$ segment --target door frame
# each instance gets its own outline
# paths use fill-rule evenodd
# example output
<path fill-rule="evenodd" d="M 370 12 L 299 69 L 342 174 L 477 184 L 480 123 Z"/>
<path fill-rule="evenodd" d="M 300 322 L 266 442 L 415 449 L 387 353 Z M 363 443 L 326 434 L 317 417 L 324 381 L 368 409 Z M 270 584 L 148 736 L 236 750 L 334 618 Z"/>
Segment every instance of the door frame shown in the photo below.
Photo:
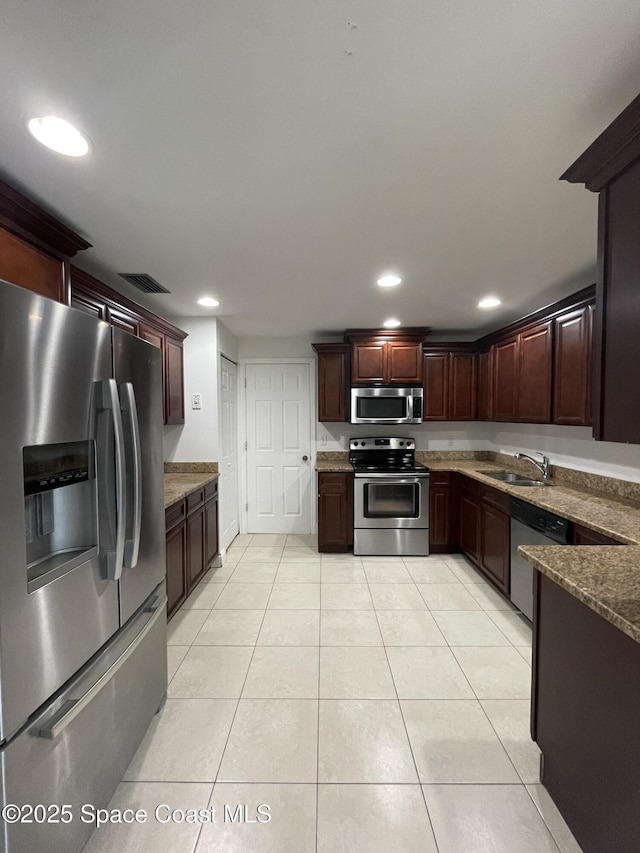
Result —
<path fill-rule="evenodd" d="M 222 364 L 221 359 L 225 359 L 236 367 L 236 413 L 237 417 L 236 430 L 234 438 L 236 442 L 236 451 L 238 462 L 236 473 L 237 478 L 236 489 L 238 528 L 238 533 L 241 532 L 240 500 L 241 482 L 241 448 L 244 444 L 240 441 L 239 424 L 240 390 L 241 381 L 240 376 L 240 367 L 237 361 L 229 357 L 223 351 L 218 351 L 217 374 L 218 395 L 217 399 L 218 413 L 217 423 L 218 427 L 218 445 L 219 449 L 218 458 L 219 472 L 222 461 L 221 455 L 222 397 L 222 384 L 221 380 L 222 370 Z M 227 547 L 220 547 L 221 535 L 220 515 L 218 515 L 219 541 L 220 552 L 226 553 Z"/>
<path fill-rule="evenodd" d="M 316 425 L 316 359 L 312 357 L 298 357 L 258 358 L 246 357 L 238 360 L 238 427 L 240 443 L 240 463 L 239 467 L 240 489 L 240 507 L 239 518 L 241 534 L 246 534 L 248 527 L 248 470 L 246 448 L 248 434 L 246 404 L 247 364 L 309 364 L 309 420 L 310 464 L 312 473 L 310 495 L 310 525 L 312 535 L 317 532 L 316 474 L 315 469 L 316 449 L 315 445 Z"/>

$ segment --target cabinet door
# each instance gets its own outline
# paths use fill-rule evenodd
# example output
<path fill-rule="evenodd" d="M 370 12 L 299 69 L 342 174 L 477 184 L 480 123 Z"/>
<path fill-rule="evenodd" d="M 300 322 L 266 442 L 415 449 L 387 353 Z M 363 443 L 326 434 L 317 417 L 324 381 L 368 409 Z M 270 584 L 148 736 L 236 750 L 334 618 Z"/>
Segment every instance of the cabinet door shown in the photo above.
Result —
<path fill-rule="evenodd" d="M 558 317 L 554 321 L 555 330 L 554 345 L 554 371 L 553 422 L 557 424 L 589 425 L 591 421 L 590 411 L 591 393 L 591 339 L 593 307 L 589 305 Z"/>
<path fill-rule="evenodd" d="M 399 384 L 414 384 L 422 382 L 422 344 L 418 344 L 399 341 L 389 341 L 387 345 L 387 382 Z"/>
<path fill-rule="evenodd" d="M 186 596 L 186 525 L 184 521 L 167 533 L 166 542 L 166 563 L 167 613 L 168 617 L 172 616 L 175 611 L 184 600 Z"/>
<path fill-rule="evenodd" d="M 90 315 L 97 319 L 105 320 L 107 315 L 105 303 L 97 297 L 90 293 L 74 285 L 71 292 L 70 306 L 74 308 Z"/>
<path fill-rule="evenodd" d="M 452 475 L 448 473 L 432 473 L 430 478 L 429 499 L 429 545 L 431 553 L 450 553 L 457 550 L 457 541 L 454 506 L 455 506 L 454 487 Z"/>
<path fill-rule="evenodd" d="M 144 324 L 140 324 L 139 331 L 139 336 L 146 341 L 159 348 L 162 353 L 162 393 L 163 421 L 166 425 L 166 377 L 165 348 L 165 338 L 163 334 Z"/>
<path fill-rule="evenodd" d="M 640 395 L 638 391 L 638 342 L 640 338 L 640 194 L 640 160 L 636 160 L 609 184 L 600 195 L 598 264 L 599 270 L 597 305 L 598 313 L 594 369 L 596 375 L 594 417 L 594 435 L 599 440 L 640 444 Z"/>
<path fill-rule="evenodd" d="M 449 420 L 476 420 L 476 360 L 475 355 L 458 353 L 453 352 L 450 357 L 449 380 Z"/>
<path fill-rule="evenodd" d="M 574 523 L 573 528 L 572 545 L 618 545 L 623 544 L 612 538 L 598 532 L 582 526 Z"/>
<path fill-rule="evenodd" d="M 510 520 L 508 515 L 483 501 L 481 508 L 482 550 L 481 565 L 492 577 L 504 592 L 508 594 L 509 582 L 509 570 Z"/>
<path fill-rule="evenodd" d="M 182 343 L 167 337 L 165 345 L 165 363 L 166 369 L 165 376 L 166 424 L 184 424 L 184 419 L 183 349 Z"/>
<path fill-rule="evenodd" d="M 349 526 L 353 508 L 349 506 L 349 479 L 353 479 L 353 475 L 345 473 L 318 472 L 318 546 L 320 552 L 346 552 L 353 534 Z"/>
<path fill-rule="evenodd" d="M 136 336 L 139 334 L 139 320 L 135 317 L 127 312 L 114 309 L 109 307 L 107 310 L 107 320 L 111 325 L 124 330 Z"/>
<path fill-rule="evenodd" d="M 478 563 L 480 559 L 480 511 L 479 502 L 475 495 L 464 490 L 461 492 L 460 509 L 460 546 L 462 550 L 470 556 Z"/>
<path fill-rule="evenodd" d="M 477 387 L 478 391 L 477 410 L 477 414 L 478 420 L 485 421 L 493 421 L 493 350 L 489 349 L 478 354 L 477 360 L 478 368 L 478 374 Z"/>
<path fill-rule="evenodd" d="M 328 349 L 318 351 L 318 421 L 323 422 L 349 422 L 350 418 L 349 406 L 350 374 L 350 348 L 345 345 L 338 345 L 333 352 Z"/>
<path fill-rule="evenodd" d="M 205 503 L 204 511 L 205 513 L 205 568 L 209 567 L 218 553 L 218 500 L 214 499 Z"/>
<path fill-rule="evenodd" d="M 493 345 L 493 391 L 494 421 L 516 422 L 518 418 L 518 385 L 519 355 L 518 337 Z"/>
<path fill-rule="evenodd" d="M 445 421 L 449 419 L 449 354 L 440 352 L 425 352 L 423 366 L 423 421 Z"/>
<path fill-rule="evenodd" d="M 383 341 L 379 343 L 357 343 L 353 345 L 352 358 L 352 381 L 358 383 L 380 383 L 386 381 L 387 372 L 386 345 Z"/>
<path fill-rule="evenodd" d="M 0 278 L 9 282 L 58 301 L 64 301 L 66 289 L 64 264 L 61 259 L 52 257 L 0 227 Z"/>
<path fill-rule="evenodd" d="M 551 419 L 552 342 L 553 322 L 549 321 L 538 325 L 520 334 L 518 413 L 518 421 L 528 423 L 549 423 Z"/>
<path fill-rule="evenodd" d="M 205 509 L 203 507 L 187 517 L 186 528 L 187 526 L 187 590 L 190 592 L 205 572 Z"/>

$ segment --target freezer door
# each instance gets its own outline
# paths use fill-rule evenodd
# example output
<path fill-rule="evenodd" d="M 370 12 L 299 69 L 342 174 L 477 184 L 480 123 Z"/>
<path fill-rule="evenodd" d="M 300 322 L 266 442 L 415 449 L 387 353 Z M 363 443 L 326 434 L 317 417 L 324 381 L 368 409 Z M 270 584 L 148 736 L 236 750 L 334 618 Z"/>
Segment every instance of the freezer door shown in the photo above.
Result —
<path fill-rule="evenodd" d="M 105 407 L 105 386 L 112 374 L 110 328 L 101 321 L 15 286 L 0 281 L 0 385 L 2 389 L 0 479 L 0 741 L 10 736 L 118 630 L 118 584 L 107 579 L 108 556 L 116 547 L 117 514 L 113 492 L 107 493 L 98 484 L 115 479 L 112 447 L 114 412 Z"/>
<path fill-rule="evenodd" d="M 105 809 L 166 693 L 167 677 L 166 646 L 166 598 L 162 585 L 152 600 L 66 687 L 64 692 L 38 713 L 21 732 L 0 750 L 0 803 L 48 807 L 46 814 L 58 822 L 38 822 L 34 813 L 30 822 L 4 823 L 0 837 L 0 853 L 39 853 L 43 851 L 80 853 L 92 829 L 91 823 L 83 821 L 82 806 Z M 66 805 L 66 817 L 55 811 L 56 806 Z"/>
<path fill-rule="evenodd" d="M 115 379 L 119 391 L 124 438 L 127 476 L 125 553 L 124 566 L 120 580 L 120 615 L 122 625 L 133 615 L 154 589 L 165 577 L 164 467 L 162 437 L 162 353 L 160 349 L 120 329 L 112 328 Z"/>

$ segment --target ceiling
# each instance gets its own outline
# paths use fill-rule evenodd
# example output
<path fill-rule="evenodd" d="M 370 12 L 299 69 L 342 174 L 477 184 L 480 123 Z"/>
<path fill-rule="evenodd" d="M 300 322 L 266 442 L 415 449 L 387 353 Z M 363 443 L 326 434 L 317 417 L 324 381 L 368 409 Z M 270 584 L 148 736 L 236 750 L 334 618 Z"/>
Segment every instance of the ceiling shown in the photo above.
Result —
<path fill-rule="evenodd" d="M 95 246 L 76 258 L 81 266 L 163 316 L 220 316 L 236 335 L 317 336 L 351 327 L 374 327 L 393 314 L 405 325 L 428 325 L 441 332 L 485 330 L 595 280 L 596 198 L 583 188 L 558 181 L 558 177 L 640 90 L 640 4 L 635 0 L 482 0 L 352 0 L 236 0 L 229 2 L 162 0 L 4 0 L 0 14 L 0 143 L 2 176 L 86 237 Z M 77 162 L 48 152 L 26 134 L 25 119 L 50 113 L 68 119 L 87 133 L 95 147 L 89 157 Z M 147 297 L 117 278 L 116 272 L 147 272 L 171 290 L 171 295 Z M 405 278 L 402 287 L 384 291 L 374 285 L 378 275 L 392 268 Z M 490 316 L 475 307 L 480 296 L 497 293 L 505 304 Z M 200 309 L 194 300 L 205 293 L 220 299 L 219 309 Z"/>

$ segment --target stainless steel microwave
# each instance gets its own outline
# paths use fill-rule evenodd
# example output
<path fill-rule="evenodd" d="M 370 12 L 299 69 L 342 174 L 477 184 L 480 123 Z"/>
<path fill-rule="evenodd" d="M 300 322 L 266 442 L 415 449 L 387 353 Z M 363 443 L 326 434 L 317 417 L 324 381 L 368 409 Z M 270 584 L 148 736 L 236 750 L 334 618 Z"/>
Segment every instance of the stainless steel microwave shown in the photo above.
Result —
<path fill-rule="evenodd" d="M 381 386 L 371 387 L 351 387 L 351 423 L 358 424 L 414 424 L 422 422 L 423 406 L 423 389 L 419 387 L 407 387 Z"/>

